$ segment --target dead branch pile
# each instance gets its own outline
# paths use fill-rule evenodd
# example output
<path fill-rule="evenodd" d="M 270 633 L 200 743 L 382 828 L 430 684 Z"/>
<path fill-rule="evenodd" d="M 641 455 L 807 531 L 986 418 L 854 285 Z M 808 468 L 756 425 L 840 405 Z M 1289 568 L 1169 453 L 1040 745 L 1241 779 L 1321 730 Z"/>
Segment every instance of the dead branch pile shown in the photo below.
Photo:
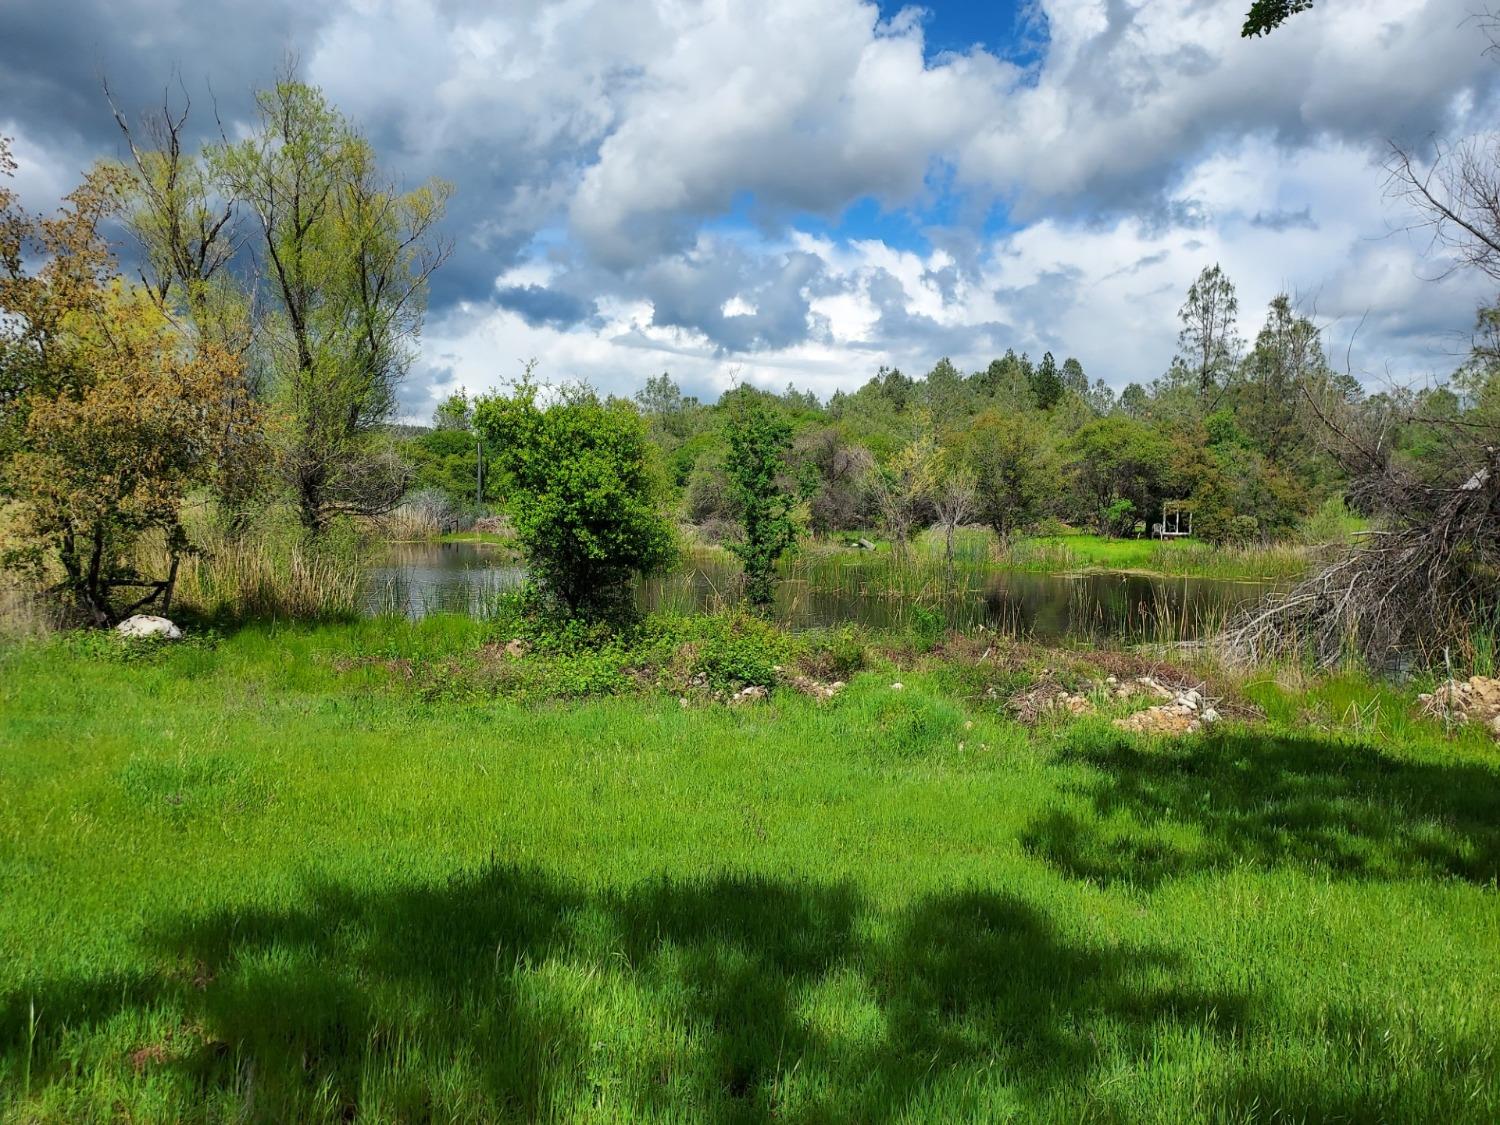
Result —
<path fill-rule="evenodd" d="M 1364 499 L 1385 518 L 1386 526 L 1371 533 L 1292 590 L 1275 596 L 1234 625 L 1223 639 L 1231 656 L 1249 660 L 1306 654 L 1319 666 L 1329 666 L 1351 655 L 1378 667 L 1400 657 L 1426 665 L 1439 664 L 1470 645 L 1475 629 L 1494 626 L 1500 612 L 1500 447 L 1483 446 L 1460 484 L 1422 481 L 1387 461 L 1363 466 L 1365 471 L 1354 479 Z"/>

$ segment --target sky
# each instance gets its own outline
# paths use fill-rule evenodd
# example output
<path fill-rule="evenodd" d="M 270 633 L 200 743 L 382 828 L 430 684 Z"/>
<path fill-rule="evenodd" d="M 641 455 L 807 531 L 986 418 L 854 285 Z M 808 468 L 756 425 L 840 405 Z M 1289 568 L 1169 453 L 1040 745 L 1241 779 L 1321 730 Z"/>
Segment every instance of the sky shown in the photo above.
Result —
<path fill-rule="evenodd" d="M 1371 385 L 1445 377 L 1463 353 L 1476 306 L 1495 299 L 1479 278 L 1450 270 L 1387 187 L 1382 163 L 1392 140 L 1419 151 L 1489 128 L 1500 97 L 1500 71 L 1470 0 L 1324 0 L 1263 40 L 1238 37 L 1248 0 L 943 0 L 921 7 L 842 0 L 260 0 L 20 0 L 0 5 L 0 132 L 13 138 L 23 202 L 51 208 L 93 160 L 121 152 L 100 78 L 128 114 L 191 97 L 190 126 L 204 137 L 247 120 L 255 87 L 269 84 L 288 58 L 367 133 L 393 176 L 412 186 L 433 175 L 454 185 L 445 231 L 455 250 L 435 279 L 419 357 L 400 396 L 403 417 L 421 421 L 448 391 L 499 388 L 533 358 L 547 381 L 585 380 L 605 393 L 630 394 L 662 370 L 707 399 L 738 381 L 830 393 L 859 386 L 883 364 L 921 375 L 941 357 L 974 371 L 1009 349 L 1078 357 L 1088 375 L 1118 388 L 1162 375 L 1176 350 L 1179 305 L 1198 271 L 1218 262 L 1239 288 L 1242 336 L 1252 338 L 1273 295 L 1286 290 L 1322 328 L 1335 361 Z"/>

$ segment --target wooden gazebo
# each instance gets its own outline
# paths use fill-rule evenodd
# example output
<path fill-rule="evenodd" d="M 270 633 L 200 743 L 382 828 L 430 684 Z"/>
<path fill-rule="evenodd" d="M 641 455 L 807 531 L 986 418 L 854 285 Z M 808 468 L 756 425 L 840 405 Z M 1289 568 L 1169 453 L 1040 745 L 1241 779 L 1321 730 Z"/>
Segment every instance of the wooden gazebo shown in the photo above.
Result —
<path fill-rule="evenodd" d="M 1189 537 L 1192 533 L 1192 518 L 1194 507 L 1193 502 L 1182 500 L 1170 500 L 1163 503 L 1161 521 L 1153 526 L 1153 532 L 1156 537 L 1164 539 L 1170 538 Z"/>

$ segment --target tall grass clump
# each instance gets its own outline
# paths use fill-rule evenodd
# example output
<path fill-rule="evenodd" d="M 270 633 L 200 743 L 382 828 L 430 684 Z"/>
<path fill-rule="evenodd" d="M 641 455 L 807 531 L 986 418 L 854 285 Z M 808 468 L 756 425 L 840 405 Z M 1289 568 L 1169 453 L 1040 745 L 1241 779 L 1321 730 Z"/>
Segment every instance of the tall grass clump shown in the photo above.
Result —
<path fill-rule="evenodd" d="M 444 493 L 435 489 L 426 489 L 411 494 L 396 508 L 379 518 L 379 529 L 389 539 L 395 541 L 419 541 L 430 540 L 465 529 L 473 520 Z"/>
<path fill-rule="evenodd" d="M 200 509 L 189 531 L 194 550 L 180 561 L 172 607 L 209 620 L 338 620 L 354 616 L 360 608 L 364 584 L 364 545 L 362 533 L 351 521 L 336 521 L 316 537 L 301 527 L 289 509 L 270 507 L 254 514 L 247 526 L 232 529 L 213 508 Z M 145 550 L 163 550 L 161 543 L 147 544 Z"/>
<path fill-rule="evenodd" d="M 1148 569 L 1170 576 L 1190 576 L 1231 580 L 1254 579 L 1296 579 L 1306 573 L 1312 559 L 1312 549 L 1299 543 L 1260 544 L 1240 547 L 1208 544 L 1193 540 L 1159 544 L 1149 560 Z"/>
<path fill-rule="evenodd" d="M 13 577 L 0 573 L 0 639 L 26 639 L 46 636 L 60 629 L 64 623 L 64 617 L 59 606 L 49 601 L 38 591 Z"/>
<path fill-rule="evenodd" d="M 1327 498 L 1314 512 L 1304 519 L 1298 530 L 1298 537 L 1305 545 L 1316 546 L 1347 545 L 1360 532 L 1368 527 L 1369 521 L 1350 512 L 1342 495 L 1335 495 Z"/>

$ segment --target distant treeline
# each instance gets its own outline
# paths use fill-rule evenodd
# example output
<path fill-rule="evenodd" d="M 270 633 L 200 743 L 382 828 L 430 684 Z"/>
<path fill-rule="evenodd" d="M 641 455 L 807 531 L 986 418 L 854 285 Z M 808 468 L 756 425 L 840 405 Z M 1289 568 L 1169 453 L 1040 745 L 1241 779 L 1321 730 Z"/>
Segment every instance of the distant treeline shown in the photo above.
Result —
<path fill-rule="evenodd" d="M 1399 418 L 1391 455 L 1418 473 L 1441 466 L 1443 422 L 1494 413 L 1497 389 L 1491 355 L 1481 346 L 1446 386 L 1368 394 L 1356 379 L 1329 366 L 1317 327 L 1282 294 L 1271 302 L 1264 325 L 1248 347 L 1238 334 L 1236 291 L 1218 266 L 1211 266 L 1191 286 L 1182 308 L 1180 349 L 1162 378 L 1115 393 L 1103 379 L 1091 380 L 1077 359 L 1007 353 L 981 370 L 964 373 L 944 357 L 921 377 L 883 367 L 857 391 L 836 393 L 826 402 L 793 386 L 778 394 L 741 384 L 710 404 L 684 394 L 668 373 L 651 378 L 629 404 L 643 415 L 678 512 L 710 538 L 733 537 L 739 516 L 724 468 L 728 419 L 737 403 L 754 397 L 789 421 L 793 436 L 788 465 L 806 501 L 806 528 L 817 535 L 879 528 L 898 538 L 953 519 L 986 524 L 1002 539 L 1056 519 L 1108 535 L 1150 534 L 1168 502 L 1191 510 L 1194 534 L 1215 543 L 1279 540 L 1348 483 L 1339 461 L 1329 454 L 1325 419 L 1353 411 L 1385 424 Z M 412 486 L 464 513 L 504 502 L 506 482 L 498 473 L 476 492 L 481 443 L 472 432 L 472 402 L 460 391 L 438 407 L 431 431 L 401 438 L 400 446 L 413 467 Z"/>

